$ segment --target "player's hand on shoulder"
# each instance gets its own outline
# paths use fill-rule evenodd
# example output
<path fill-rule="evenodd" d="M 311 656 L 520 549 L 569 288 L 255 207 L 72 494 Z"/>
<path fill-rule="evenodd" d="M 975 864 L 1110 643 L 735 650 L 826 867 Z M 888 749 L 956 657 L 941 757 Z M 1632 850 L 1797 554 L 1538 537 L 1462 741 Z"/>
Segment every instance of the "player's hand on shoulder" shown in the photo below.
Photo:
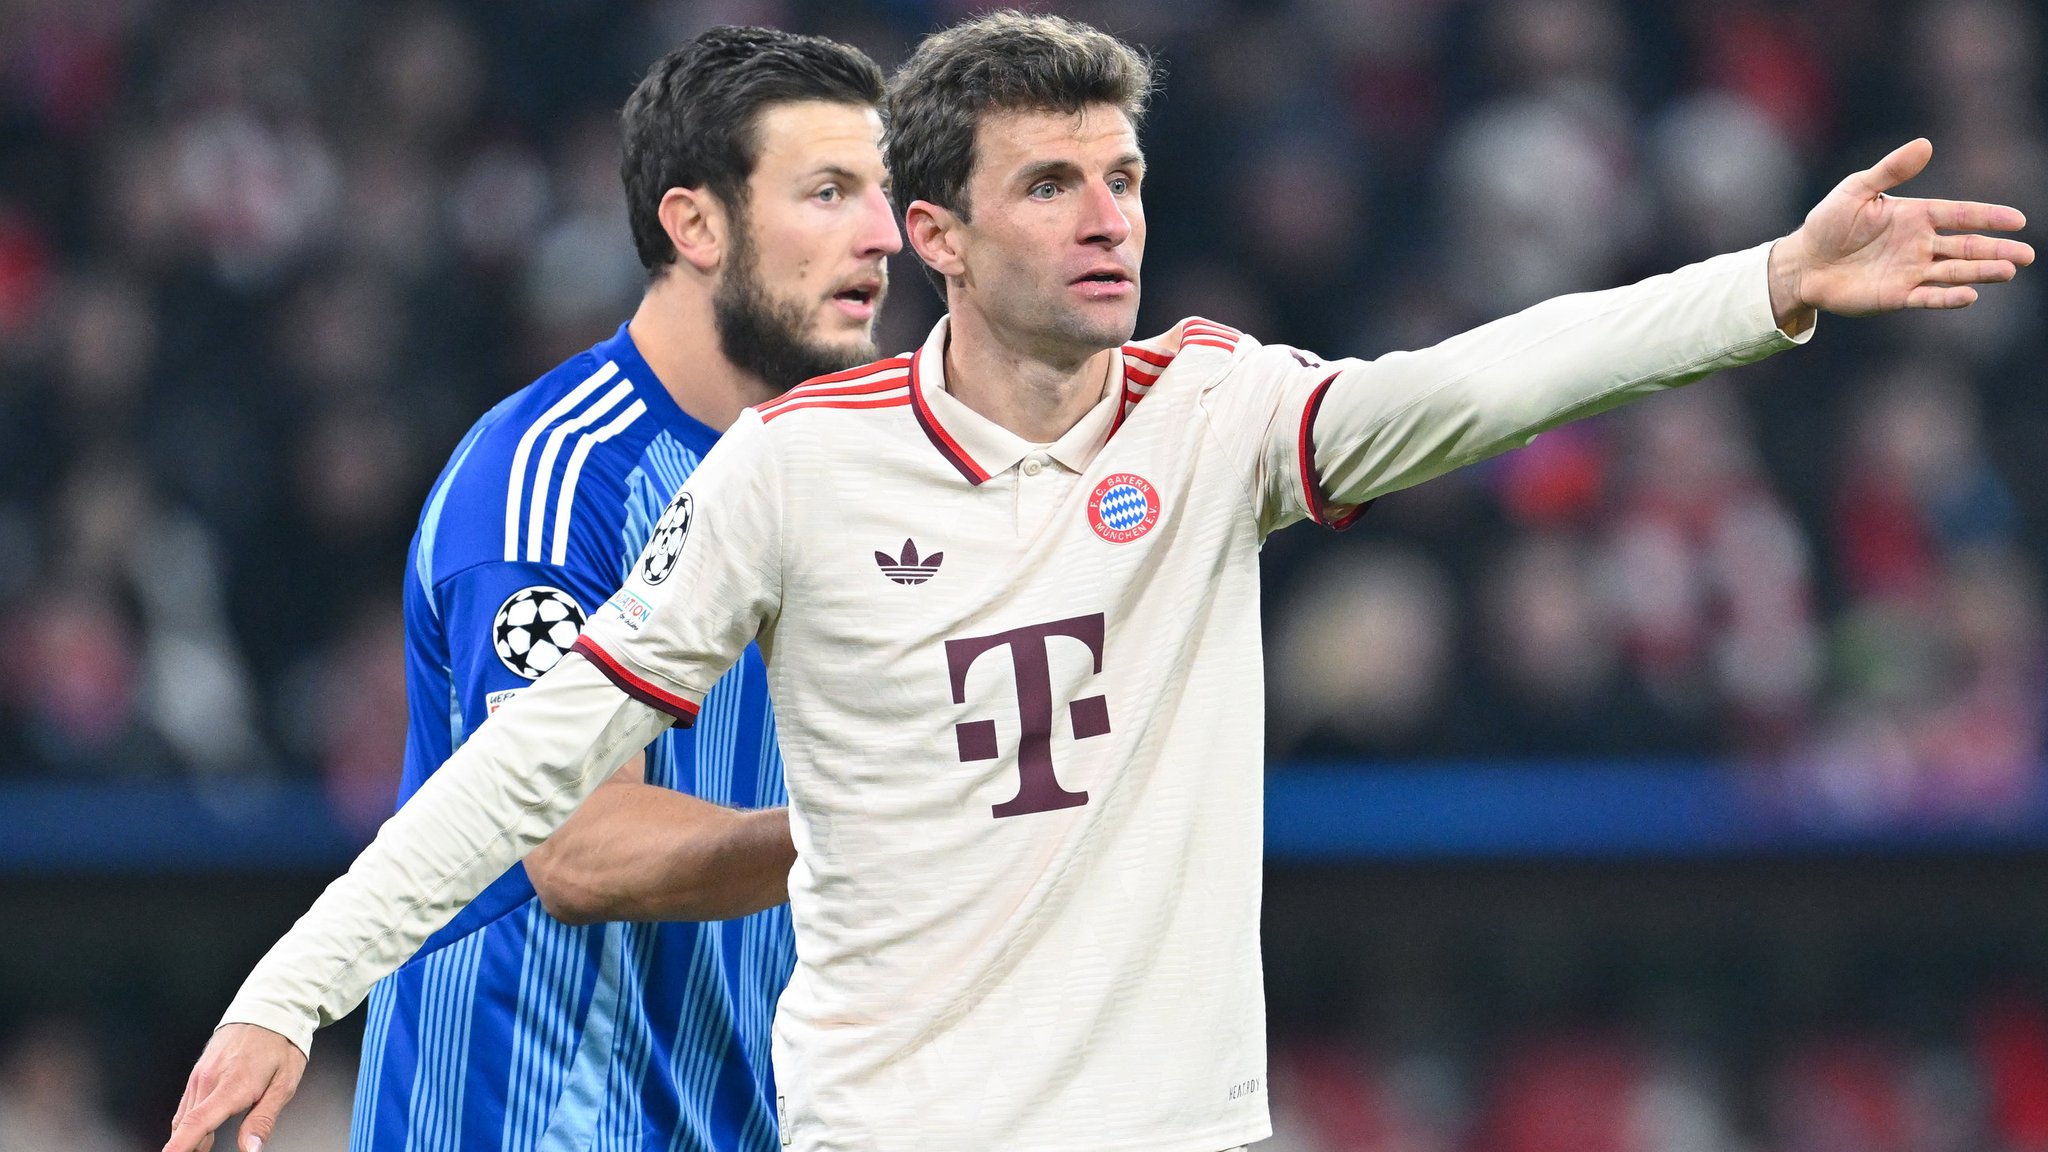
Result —
<path fill-rule="evenodd" d="M 229 1023 L 216 1030 L 192 1072 L 173 1119 L 172 1135 L 162 1152 L 206 1152 L 212 1147 L 217 1130 L 232 1116 L 248 1112 L 240 1130 L 240 1152 L 257 1152 L 273 1132 L 279 1112 L 295 1093 L 305 1067 L 307 1056 L 285 1036 L 256 1025 Z"/>
<path fill-rule="evenodd" d="M 2009 280 L 2035 257 L 2032 248 L 2023 242 L 1975 233 L 2016 231 L 2026 226 L 2023 214 L 2013 207 L 1988 203 L 1896 197 L 1886 193 L 1920 173 L 1932 158 L 1932 144 L 1919 138 L 1896 149 L 1870 169 L 1847 176 L 1808 215 L 1802 226 L 1775 246 L 1771 255 L 1771 299 L 1778 321 L 1794 332 L 1806 326 L 1814 309 L 1850 316 L 1912 308 L 1948 309 L 1964 307 L 1977 299 L 1976 285 Z"/>

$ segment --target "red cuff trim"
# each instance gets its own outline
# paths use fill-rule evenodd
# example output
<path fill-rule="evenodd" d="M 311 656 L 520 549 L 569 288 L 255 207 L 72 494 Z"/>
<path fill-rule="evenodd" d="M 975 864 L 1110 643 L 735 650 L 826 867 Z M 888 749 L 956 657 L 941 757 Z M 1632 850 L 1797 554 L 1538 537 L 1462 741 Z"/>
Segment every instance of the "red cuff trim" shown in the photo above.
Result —
<path fill-rule="evenodd" d="M 1339 373 L 1333 373 L 1317 386 L 1305 408 L 1299 432 L 1298 455 L 1305 506 L 1314 522 L 1338 531 L 1350 528 L 1371 506 L 1373 501 L 1352 507 L 1333 519 L 1330 515 L 1330 507 L 1323 497 L 1319 480 L 1315 475 L 1313 429 L 1315 419 L 1328 389 Z"/>
<path fill-rule="evenodd" d="M 617 687 L 628 695 L 674 718 L 674 727 L 689 728 L 698 716 L 699 706 L 681 697 L 668 692 L 637 676 L 586 636 L 578 636 L 571 649 L 587 658 Z"/>

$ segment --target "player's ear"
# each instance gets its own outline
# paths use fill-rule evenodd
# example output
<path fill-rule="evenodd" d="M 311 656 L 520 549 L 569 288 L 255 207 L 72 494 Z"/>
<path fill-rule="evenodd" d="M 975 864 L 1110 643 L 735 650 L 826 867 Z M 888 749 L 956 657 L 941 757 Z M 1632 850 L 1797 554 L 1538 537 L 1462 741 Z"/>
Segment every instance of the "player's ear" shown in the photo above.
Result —
<path fill-rule="evenodd" d="M 922 261 L 943 277 L 964 276 L 965 266 L 960 247 L 961 220 L 951 210 L 925 200 L 916 200 L 906 207 L 904 214 L 905 231 L 914 250 Z"/>
<path fill-rule="evenodd" d="M 665 192 L 657 210 L 658 217 L 680 260 L 702 272 L 711 272 L 717 268 L 724 255 L 728 219 L 723 207 L 707 189 L 672 187 Z"/>

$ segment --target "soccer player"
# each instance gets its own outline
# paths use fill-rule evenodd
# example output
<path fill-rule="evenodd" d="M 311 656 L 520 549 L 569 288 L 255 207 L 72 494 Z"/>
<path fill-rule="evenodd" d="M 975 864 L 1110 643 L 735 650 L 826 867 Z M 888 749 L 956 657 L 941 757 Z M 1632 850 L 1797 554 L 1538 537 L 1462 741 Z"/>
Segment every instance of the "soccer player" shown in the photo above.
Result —
<path fill-rule="evenodd" d="M 1146 226 L 1137 128 L 1152 81 L 1144 58 L 1106 34 L 1055 18 L 996 13 L 928 37 L 890 85 L 888 155 L 910 242 L 942 281 L 950 313 L 914 353 L 818 380 L 744 414 L 669 507 L 654 541 L 560 665 L 488 723 L 251 974 L 212 1049 L 253 1055 L 187 1099 L 179 1152 L 291 1064 L 270 1031 L 301 1047 L 495 872 L 558 824 L 622 749 L 703 715 L 706 687 L 758 636 L 778 709 L 798 858 L 789 880 L 799 962 L 777 1011 L 774 1046 L 783 1142 L 797 1149 L 1141 1150 L 1219 1152 L 1268 1134 L 1259 947 L 1262 695 L 1257 554 L 1266 534 L 1301 519 L 1342 526 L 1375 497 L 1522 443 L 1545 428 L 1787 348 L 1809 337 L 1817 309 L 1856 314 L 1908 307 L 1959 307 L 2033 258 L 2023 243 L 1946 231 L 2018 228 L 2014 209 L 1886 196 L 1929 159 L 1923 140 L 1842 181 L 1789 237 L 1623 288 L 1553 300 L 1419 352 L 1332 362 L 1201 319 L 1132 343 Z"/>
<path fill-rule="evenodd" d="M 882 74 L 865 55 L 837 43 L 762 29 L 715 28 L 654 64 L 623 109 L 623 173 L 633 239 L 651 282 L 630 323 L 494 407 L 464 438 L 428 497 L 405 576 L 410 728 L 402 795 L 410 797 L 478 726 L 561 660 L 584 620 L 622 580 L 675 492 L 741 410 L 806 377 L 874 358 L 871 327 L 885 287 L 884 257 L 901 248 L 878 146 Z M 774 1005 L 794 961 L 785 888 L 792 852 L 764 667 L 751 647 L 706 697 L 700 725 L 661 734 L 559 832 L 372 992 L 353 1120 L 355 1152 L 617 1147 L 764 1151 L 776 1146 L 767 1034 Z M 249 1125 L 253 1138 L 269 1132 L 260 1114 Z M 652 923 L 742 916 L 725 923 Z"/>

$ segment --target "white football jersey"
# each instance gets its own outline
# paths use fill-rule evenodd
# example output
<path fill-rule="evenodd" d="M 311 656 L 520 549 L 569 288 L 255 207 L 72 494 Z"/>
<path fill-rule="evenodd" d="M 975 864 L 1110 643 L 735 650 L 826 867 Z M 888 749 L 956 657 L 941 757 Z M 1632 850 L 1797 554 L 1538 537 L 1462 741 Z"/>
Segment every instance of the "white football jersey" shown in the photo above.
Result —
<path fill-rule="evenodd" d="M 1126 348 L 1098 406 L 1055 444 L 1032 445 L 976 414 L 945 391 L 945 321 L 916 353 L 809 383 L 741 417 L 676 497 L 628 582 L 590 622 L 571 660 L 502 709 L 429 785 L 357 864 L 259 968 L 230 1016 L 300 1035 L 351 1006 L 370 981 L 563 817 L 659 710 L 683 722 L 748 641 L 758 637 L 770 671 L 799 858 L 790 882 L 799 964 L 778 1011 L 774 1048 L 785 1143 L 804 1150 L 1014 1149 L 1215 1152 L 1269 1135 L 1260 952 L 1263 697 L 1258 552 L 1267 533 L 1304 517 L 1341 526 L 1373 497 L 1525 442 L 1536 431 L 1791 345 L 1774 324 L 1762 247 L 1614 291 L 1561 298 L 1420 352 L 1329 362 L 1198 319 Z M 596 690 L 592 665 L 640 706 Z"/>

